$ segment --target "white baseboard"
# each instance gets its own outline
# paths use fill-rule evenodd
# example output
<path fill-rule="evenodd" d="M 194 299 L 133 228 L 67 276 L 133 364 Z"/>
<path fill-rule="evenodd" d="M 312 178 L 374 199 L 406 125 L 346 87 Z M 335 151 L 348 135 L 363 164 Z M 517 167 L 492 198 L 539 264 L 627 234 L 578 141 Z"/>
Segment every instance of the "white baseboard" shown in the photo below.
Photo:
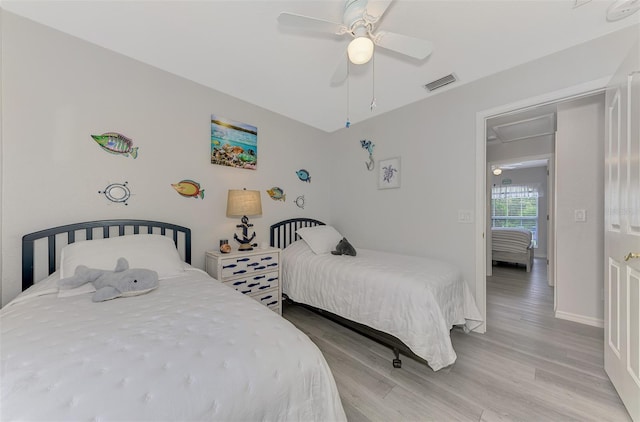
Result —
<path fill-rule="evenodd" d="M 559 311 L 555 311 L 555 317 L 560 319 L 567 320 L 587 325 L 594 326 L 600 328 L 604 328 L 604 320 L 596 318 L 590 317 Z"/>

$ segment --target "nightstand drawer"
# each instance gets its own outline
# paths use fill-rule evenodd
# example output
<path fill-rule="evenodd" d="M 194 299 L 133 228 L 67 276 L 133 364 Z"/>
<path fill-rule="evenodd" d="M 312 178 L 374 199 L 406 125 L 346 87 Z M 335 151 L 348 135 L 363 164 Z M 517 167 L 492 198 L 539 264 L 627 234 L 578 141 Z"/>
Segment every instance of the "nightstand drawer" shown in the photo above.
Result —
<path fill-rule="evenodd" d="M 277 288 L 279 285 L 279 273 L 277 270 L 271 272 L 247 276 L 224 282 L 227 285 L 245 294 L 251 294 L 263 291 L 267 289 Z"/>
<path fill-rule="evenodd" d="M 281 274 L 280 262 L 280 249 L 270 247 L 247 251 L 233 251 L 227 254 L 216 251 L 205 251 L 205 270 L 210 276 L 261 303 L 276 313 L 281 314 L 281 294 L 282 286 L 279 279 Z"/>
<path fill-rule="evenodd" d="M 263 292 L 256 294 L 249 295 L 255 300 L 270 308 L 279 308 L 280 304 L 279 296 L 279 292 L 276 288 L 272 290 Z"/>
<path fill-rule="evenodd" d="M 234 277 L 241 277 L 256 272 L 277 269 L 279 264 L 278 259 L 279 254 L 275 252 L 257 255 L 245 256 L 238 256 L 227 258 L 221 260 L 221 276 L 222 280 Z"/>

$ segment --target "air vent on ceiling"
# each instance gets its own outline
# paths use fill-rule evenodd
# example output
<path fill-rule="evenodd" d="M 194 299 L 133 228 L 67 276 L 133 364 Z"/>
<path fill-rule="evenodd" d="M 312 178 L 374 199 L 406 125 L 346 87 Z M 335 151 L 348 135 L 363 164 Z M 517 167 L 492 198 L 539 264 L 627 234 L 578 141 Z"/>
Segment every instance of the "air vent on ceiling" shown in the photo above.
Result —
<path fill-rule="evenodd" d="M 445 86 L 456 81 L 457 80 L 454 74 L 453 73 L 433 81 L 424 85 L 425 88 L 430 92 Z"/>

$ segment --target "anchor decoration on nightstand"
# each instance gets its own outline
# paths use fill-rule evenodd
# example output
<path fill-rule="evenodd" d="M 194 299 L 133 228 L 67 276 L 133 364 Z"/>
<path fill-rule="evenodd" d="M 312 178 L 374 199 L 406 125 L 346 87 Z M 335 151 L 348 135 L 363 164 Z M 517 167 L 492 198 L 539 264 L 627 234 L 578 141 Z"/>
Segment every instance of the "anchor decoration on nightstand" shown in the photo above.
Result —
<path fill-rule="evenodd" d="M 249 220 L 247 216 L 243 216 L 241 219 L 241 224 L 235 226 L 238 228 L 242 228 L 242 238 L 239 238 L 237 232 L 234 236 L 234 238 L 239 244 L 240 242 L 239 250 L 252 250 L 254 245 L 251 243 L 256 236 L 255 230 L 250 238 L 248 235 L 249 227 L 253 227 L 253 224 L 249 223 Z"/>
<path fill-rule="evenodd" d="M 248 216 L 262 216 L 262 211 L 260 195 L 260 191 L 242 189 L 244 190 L 229 190 L 227 202 L 227 217 L 241 217 L 241 224 L 235 226 L 242 229 L 242 239 L 235 233 L 234 238 L 240 245 L 238 251 L 251 251 L 256 245 L 252 243 L 256 236 L 255 230 L 250 238 L 248 234 L 250 227 L 254 227 L 249 222 Z"/>

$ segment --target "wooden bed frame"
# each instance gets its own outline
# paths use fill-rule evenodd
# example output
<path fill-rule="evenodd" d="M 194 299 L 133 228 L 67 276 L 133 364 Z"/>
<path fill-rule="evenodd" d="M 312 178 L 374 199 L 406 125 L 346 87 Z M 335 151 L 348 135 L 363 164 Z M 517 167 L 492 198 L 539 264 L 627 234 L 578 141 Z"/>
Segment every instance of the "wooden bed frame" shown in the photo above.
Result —
<path fill-rule="evenodd" d="M 298 306 L 302 306 L 357 332 L 382 344 L 392 349 L 394 354 L 394 358 L 392 362 L 395 368 L 400 368 L 402 363 L 399 357 L 400 353 L 410 357 L 417 361 L 428 365 L 427 361 L 414 354 L 406 344 L 396 337 L 362 324 L 345 318 L 325 310 L 308 305 L 295 302 L 290 299 L 283 294 L 287 302 Z M 270 246 L 283 249 L 300 238 L 295 232 L 298 228 L 305 227 L 311 227 L 326 224 L 318 220 L 307 218 L 295 218 L 279 222 L 270 226 Z"/>
<path fill-rule="evenodd" d="M 34 271 L 36 260 L 36 250 L 35 245 L 38 240 L 47 238 L 48 274 L 53 273 L 57 268 L 57 243 L 59 247 L 76 242 L 76 232 L 84 232 L 84 238 L 79 240 L 90 240 L 121 236 L 141 234 L 140 228 L 144 227 L 142 234 L 159 234 L 165 236 L 171 235 L 178 250 L 182 246 L 183 256 L 186 263 L 191 263 L 191 229 L 170 223 L 146 220 L 117 219 L 115 220 L 100 220 L 71 224 L 47 229 L 24 235 L 22 239 L 22 291 L 34 284 Z M 94 231 L 98 232 L 96 237 Z"/>

